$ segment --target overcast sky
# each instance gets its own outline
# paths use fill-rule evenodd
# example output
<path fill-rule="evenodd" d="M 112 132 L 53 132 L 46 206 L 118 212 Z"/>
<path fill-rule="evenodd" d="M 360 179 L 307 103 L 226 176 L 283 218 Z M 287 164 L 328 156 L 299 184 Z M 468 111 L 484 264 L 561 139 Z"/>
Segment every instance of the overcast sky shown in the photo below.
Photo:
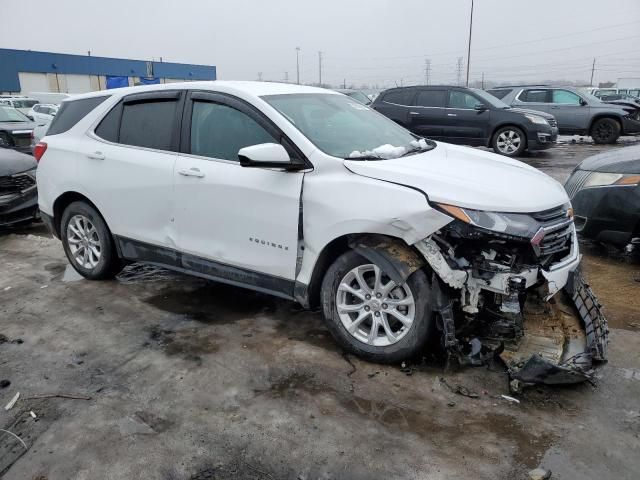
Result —
<path fill-rule="evenodd" d="M 431 83 L 451 83 L 457 80 L 457 58 L 463 57 L 465 63 L 471 0 L 321 0 L 126 0 L 95 1 L 89 0 L 0 0 L 0 47 L 81 54 L 91 50 L 92 55 L 142 59 L 162 58 L 166 61 L 217 65 L 219 79 L 257 79 L 260 71 L 264 80 L 284 80 L 287 71 L 289 80 L 296 80 L 296 47 L 300 47 L 301 82 L 318 81 L 318 50 L 323 52 L 323 81 L 335 84 L 343 82 L 384 86 L 425 82 L 425 58 L 431 59 Z M 486 80 L 535 81 L 558 79 L 589 81 L 593 57 L 597 58 L 594 82 L 640 76 L 640 0 L 475 0 L 473 41 L 471 56 L 471 80 L 480 79 L 484 71 Z"/>

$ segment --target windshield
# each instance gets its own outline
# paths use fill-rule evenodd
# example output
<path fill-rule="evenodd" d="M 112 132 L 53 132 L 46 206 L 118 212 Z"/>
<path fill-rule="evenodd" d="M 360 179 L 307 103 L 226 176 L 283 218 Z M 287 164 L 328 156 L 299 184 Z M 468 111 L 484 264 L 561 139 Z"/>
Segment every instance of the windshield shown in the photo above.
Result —
<path fill-rule="evenodd" d="M 481 98 L 484 103 L 498 109 L 503 109 L 510 108 L 512 107 L 507 104 L 493 95 L 483 90 L 479 89 L 470 89 L 474 94 Z"/>
<path fill-rule="evenodd" d="M 12 101 L 14 108 L 30 108 L 37 104 L 38 102 L 34 100 L 12 100 Z"/>
<path fill-rule="evenodd" d="M 396 158 L 413 151 L 431 149 L 434 145 L 422 141 L 419 147 L 414 136 L 402 127 L 366 106 L 346 96 L 333 94 L 313 93 L 309 94 L 293 94 L 273 95 L 261 97 L 284 116 L 314 144 L 325 153 L 334 157 L 368 159 Z M 380 147 L 385 147 L 381 154 Z"/>
<path fill-rule="evenodd" d="M 28 122 L 31 120 L 19 111 L 14 108 L 0 106 L 0 122 Z"/>

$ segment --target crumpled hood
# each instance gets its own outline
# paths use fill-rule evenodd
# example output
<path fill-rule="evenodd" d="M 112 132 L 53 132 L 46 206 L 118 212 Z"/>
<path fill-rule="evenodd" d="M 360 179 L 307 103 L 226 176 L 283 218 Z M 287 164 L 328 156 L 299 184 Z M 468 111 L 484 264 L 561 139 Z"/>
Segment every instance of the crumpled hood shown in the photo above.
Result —
<path fill-rule="evenodd" d="M 547 175 L 519 161 L 476 149 L 437 142 L 437 147 L 430 151 L 397 159 L 374 161 L 345 160 L 345 166 L 354 173 L 368 177 L 399 184 L 418 189 L 427 195 L 430 201 L 445 203 L 478 210 L 520 213 L 532 213 L 556 207 L 569 201 L 563 186 Z"/>

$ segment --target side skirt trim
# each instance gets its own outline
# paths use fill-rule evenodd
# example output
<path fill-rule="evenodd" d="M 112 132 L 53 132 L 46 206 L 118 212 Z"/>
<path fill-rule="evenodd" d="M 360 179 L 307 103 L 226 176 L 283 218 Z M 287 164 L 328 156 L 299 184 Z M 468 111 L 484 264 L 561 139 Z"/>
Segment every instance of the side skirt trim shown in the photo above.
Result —
<path fill-rule="evenodd" d="M 162 247 L 120 236 L 115 236 L 119 253 L 123 259 L 134 262 L 142 262 L 166 268 L 175 271 L 272 295 L 291 300 L 295 300 L 294 293 L 295 281 L 213 261 L 165 247 Z"/>

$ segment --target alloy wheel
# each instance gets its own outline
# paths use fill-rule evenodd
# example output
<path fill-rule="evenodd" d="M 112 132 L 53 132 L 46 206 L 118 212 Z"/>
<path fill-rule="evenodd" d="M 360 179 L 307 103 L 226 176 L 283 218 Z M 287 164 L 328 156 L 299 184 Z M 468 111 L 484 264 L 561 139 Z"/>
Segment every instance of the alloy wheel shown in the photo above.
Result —
<path fill-rule="evenodd" d="M 361 342 L 373 346 L 383 347 L 391 345 L 401 340 L 409 331 L 414 321 L 416 308 L 413 294 L 406 283 L 400 286 L 388 277 L 376 264 L 366 264 L 354 268 L 345 275 L 339 284 L 336 295 L 336 305 L 340 320 L 348 333 Z"/>
<path fill-rule="evenodd" d="M 80 267 L 91 270 L 97 266 L 100 260 L 102 253 L 102 245 L 96 228 L 90 220 L 85 216 L 80 214 L 75 214 L 69 221 L 67 227 L 67 242 L 71 255 L 75 261 Z"/>
<path fill-rule="evenodd" d="M 498 150 L 502 153 L 507 154 L 512 154 L 517 151 L 520 147 L 522 139 L 519 133 L 513 130 L 505 130 L 499 134 L 496 142 Z"/>
<path fill-rule="evenodd" d="M 614 132 L 613 126 L 609 123 L 605 122 L 599 122 L 594 130 L 593 135 L 598 140 L 602 142 L 606 142 L 613 136 Z"/>

